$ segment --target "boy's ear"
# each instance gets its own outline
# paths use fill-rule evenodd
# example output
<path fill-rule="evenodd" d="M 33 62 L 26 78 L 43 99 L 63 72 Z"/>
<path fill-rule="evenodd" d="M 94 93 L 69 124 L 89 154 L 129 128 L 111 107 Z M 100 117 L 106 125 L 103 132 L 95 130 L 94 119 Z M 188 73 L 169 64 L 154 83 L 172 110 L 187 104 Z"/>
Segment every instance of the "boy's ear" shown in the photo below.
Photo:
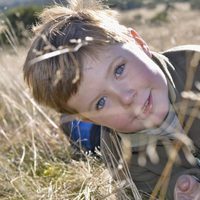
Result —
<path fill-rule="evenodd" d="M 147 44 L 146 43 L 137 32 L 133 29 L 130 30 L 131 35 L 135 40 L 138 45 L 141 46 L 141 47 L 144 51 L 149 57 L 152 57 L 152 55 Z"/>

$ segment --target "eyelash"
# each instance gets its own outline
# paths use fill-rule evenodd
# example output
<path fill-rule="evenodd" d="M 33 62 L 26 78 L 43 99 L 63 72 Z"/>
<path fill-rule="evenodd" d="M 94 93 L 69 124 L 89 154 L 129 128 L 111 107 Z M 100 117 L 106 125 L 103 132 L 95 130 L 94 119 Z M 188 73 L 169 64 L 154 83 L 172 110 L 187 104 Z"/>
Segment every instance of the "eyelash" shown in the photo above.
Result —
<path fill-rule="evenodd" d="M 100 110 L 104 108 L 106 100 L 106 97 L 104 96 L 105 97 L 101 97 L 96 104 L 96 110 Z M 102 104 L 103 103 L 103 105 L 99 105 Z"/>
<path fill-rule="evenodd" d="M 123 74 L 125 68 L 125 64 L 120 64 L 122 65 L 117 66 L 114 71 L 114 74 L 116 78 L 117 78 Z M 106 99 L 105 95 L 104 97 L 101 97 L 96 104 L 96 110 L 100 110 L 104 108 L 106 100 Z M 120 70 L 119 72 L 117 71 Z"/>
<path fill-rule="evenodd" d="M 123 74 L 125 68 L 125 64 L 120 64 L 122 65 L 117 66 L 114 71 L 114 74 L 116 78 L 117 78 Z M 120 70 L 119 72 L 117 71 Z"/>

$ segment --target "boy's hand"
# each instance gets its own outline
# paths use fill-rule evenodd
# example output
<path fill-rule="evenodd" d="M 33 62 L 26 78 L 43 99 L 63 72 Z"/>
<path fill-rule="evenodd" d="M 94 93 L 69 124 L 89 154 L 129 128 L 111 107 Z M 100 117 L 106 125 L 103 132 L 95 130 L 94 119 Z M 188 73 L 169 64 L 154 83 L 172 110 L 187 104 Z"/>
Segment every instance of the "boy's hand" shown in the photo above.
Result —
<path fill-rule="evenodd" d="M 176 183 L 176 184 L 174 192 L 174 199 L 177 200 L 200 200 L 200 182 L 197 181 L 193 176 L 187 175 L 183 175 L 179 177 Z"/>

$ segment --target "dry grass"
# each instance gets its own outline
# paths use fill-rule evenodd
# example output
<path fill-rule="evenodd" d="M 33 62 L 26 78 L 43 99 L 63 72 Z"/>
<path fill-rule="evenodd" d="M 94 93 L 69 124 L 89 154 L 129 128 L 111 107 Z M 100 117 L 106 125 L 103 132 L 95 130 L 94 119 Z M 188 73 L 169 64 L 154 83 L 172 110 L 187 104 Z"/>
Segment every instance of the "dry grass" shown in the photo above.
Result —
<path fill-rule="evenodd" d="M 23 82 L 22 71 L 22 65 L 24 61 L 26 53 L 26 49 L 19 47 L 15 47 L 17 53 L 12 53 L 14 51 L 2 48 L 0 54 L 0 67 L 1 71 L 0 86 L 0 142 L 1 146 L 0 151 L 0 199 L 60 199 L 106 199 L 116 199 L 111 195 L 117 186 L 110 182 L 110 176 L 102 163 L 97 159 L 84 156 L 84 161 L 76 161 L 71 158 L 71 153 L 68 147 L 68 141 L 60 131 L 58 127 L 59 115 L 52 111 L 36 105 L 31 98 L 27 89 Z M 136 29 L 145 39 L 150 44 L 152 49 L 158 50 L 162 50 L 175 45 L 190 43 L 200 44 L 200 14 L 196 11 L 190 11 L 188 5 L 181 4 L 174 10 L 170 11 L 169 22 L 157 25 L 149 23 L 149 19 L 155 15 L 155 11 L 151 11 L 143 9 L 121 13 L 120 18 L 121 22 Z M 136 23 L 134 19 L 137 14 L 142 15 L 140 23 Z"/>
<path fill-rule="evenodd" d="M 68 148 L 68 142 L 64 135 L 59 131 L 58 126 L 59 115 L 52 111 L 35 105 L 26 88 L 23 82 L 22 71 L 21 67 L 24 61 L 25 53 L 25 49 L 21 48 L 17 48 L 18 54 L 14 54 L 7 51 L 2 50 L 0 58 L 0 66 L 2 74 L 0 81 L 0 120 L 1 124 L 0 133 L 0 142 L 1 146 L 0 151 L 0 199 L 90 199 L 104 199 L 105 194 L 111 198 L 109 194 L 111 190 L 110 177 L 101 162 L 97 159 L 85 156 L 85 162 L 81 161 L 79 162 L 71 159 L 71 154 Z"/>

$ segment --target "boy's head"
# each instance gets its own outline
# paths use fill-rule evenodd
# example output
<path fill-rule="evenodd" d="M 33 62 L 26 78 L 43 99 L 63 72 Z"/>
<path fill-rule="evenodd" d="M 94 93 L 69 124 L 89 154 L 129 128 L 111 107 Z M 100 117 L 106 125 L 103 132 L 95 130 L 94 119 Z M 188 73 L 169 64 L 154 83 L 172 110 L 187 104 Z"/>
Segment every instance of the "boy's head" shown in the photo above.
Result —
<path fill-rule="evenodd" d="M 34 97 L 38 102 L 51 107 L 60 112 L 74 113 L 77 111 L 71 109 L 66 105 L 67 101 L 77 90 L 82 78 L 82 69 L 83 71 L 82 61 L 87 54 L 94 56 L 101 47 L 108 44 L 121 43 L 128 40 L 128 30 L 117 22 L 113 16 L 113 12 L 94 0 L 72 0 L 68 7 L 60 6 L 53 6 L 55 7 L 45 9 L 40 16 L 41 23 L 34 27 L 35 36 L 25 62 L 24 67 L 24 75 L 25 79 L 32 91 Z"/>
<path fill-rule="evenodd" d="M 44 11 L 41 16 L 42 24 L 36 27 L 36 37 L 29 51 L 24 67 L 24 73 L 25 79 L 31 88 L 34 98 L 40 103 L 50 106 L 60 112 L 73 113 L 78 113 L 82 117 L 103 125 L 114 128 L 120 131 L 127 132 L 135 131 L 160 124 L 166 115 L 168 108 L 168 97 L 167 82 L 163 73 L 160 69 L 152 60 L 144 42 L 134 31 L 130 32 L 127 28 L 119 24 L 111 14 L 111 11 L 94 2 L 96 1 L 72 0 L 69 8 L 63 7 L 55 7 Z M 88 2 L 90 7 L 84 7 L 80 4 Z"/>

